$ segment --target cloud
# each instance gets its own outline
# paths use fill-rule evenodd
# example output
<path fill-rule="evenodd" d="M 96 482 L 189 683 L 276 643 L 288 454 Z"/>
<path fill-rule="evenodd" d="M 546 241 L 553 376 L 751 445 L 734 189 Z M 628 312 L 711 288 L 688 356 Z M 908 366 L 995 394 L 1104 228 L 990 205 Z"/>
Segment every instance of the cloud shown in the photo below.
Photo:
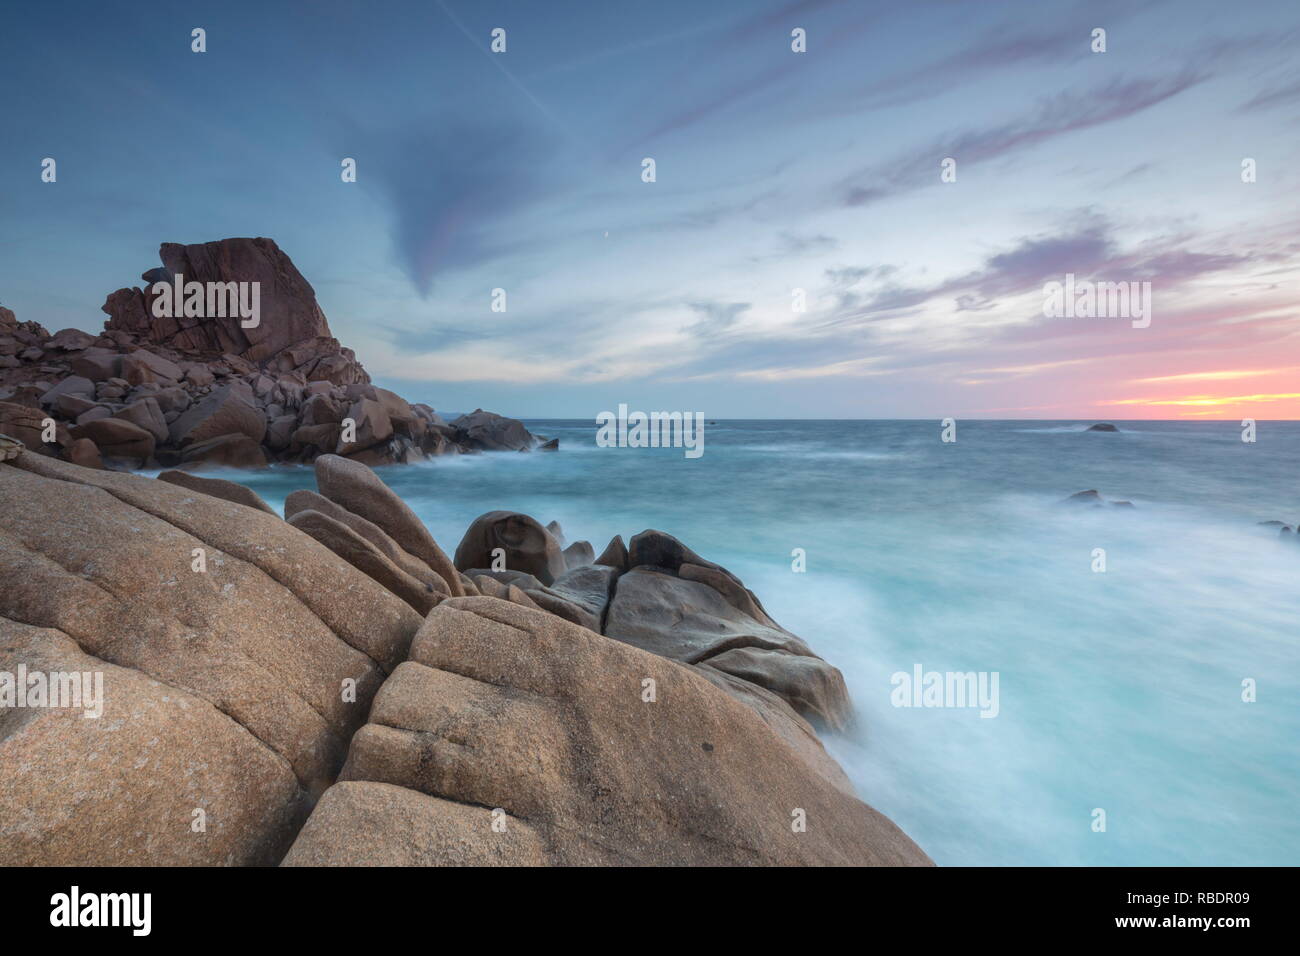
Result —
<path fill-rule="evenodd" d="M 879 109 L 907 104 L 942 94 L 967 85 L 983 74 L 1035 63 L 1055 66 L 1072 51 L 1084 50 L 1079 30 L 1041 31 L 1009 36 L 998 30 L 963 46 L 957 51 L 943 58 L 871 83 L 857 90 L 845 103 L 853 111 Z"/>
<path fill-rule="evenodd" d="M 1286 105 L 1300 101 L 1300 78 L 1294 82 L 1288 85 L 1261 92 L 1248 101 L 1240 108 L 1244 111 L 1249 111 L 1269 108 Z"/>
<path fill-rule="evenodd" d="M 692 302 L 687 305 L 702 317 L 682 330 L 693 336 L 704 338 L 711 338 L 733 326 L 741 314 L 751 308 L 751 303 L 745 302 L 728 303 L 704 302 Z"/>
<path fill-rule="evenodd" d="M 369 149 L 358 157 L 358 181 L 372 184 L 386 199 L 393 217 L 392 236 L 398 260 L 420 295 L 427 296 L 438 273 L 484 263 L 516 251 L 526 243 L 507 227 L 512 219 L 556 189 L 555 177 L 548 174 L 556 149 L 554 139 L 534 124 L 518 118 L 489 122 L 442 117 L 422 121 L 418 126 L 366 137 Z"/>
<path fill-rule="evenodd" d="M 861 207 L 897 194 L 938 182 L 938 163 L 945 157 L 956 158 L 959 169 L 1034 147 L 1067 134 L 1133 116 L 1175 96 L 1205 80 L 1202 74 L 1188 70 L 1171 77 L 1131 80 L 1116 79 L 1084 94 L 1066 92 L 1044 99 L 1033 110 L 1010 122 L 953 135 L 887 164 L 873 166 L 847 177 L 839 186 L 840 203 L 847 207 Z"/>

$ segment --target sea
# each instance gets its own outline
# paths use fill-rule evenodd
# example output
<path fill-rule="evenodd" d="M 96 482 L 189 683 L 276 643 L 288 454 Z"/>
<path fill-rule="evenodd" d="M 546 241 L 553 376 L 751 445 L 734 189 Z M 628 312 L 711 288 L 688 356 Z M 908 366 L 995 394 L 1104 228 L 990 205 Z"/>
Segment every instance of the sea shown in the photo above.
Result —
<path fill-rule="evenodd" d="M 559 452 L 461 455 L 377 470 L 451 553 L 475 516 L 503 508 L 561 524 L 568 540 L 587 539 L 598 554 L 613 536 L 660 529 L 744 579 L 775 619 L 843 671 L 858 714 L 850 732 L 824 738 L 864 800 L 894 819 L 940 865 L 1300 865 L 1300 540 L 1260 522 L 1300 523 L 1300 423 L 1259 421 L 1251 442 L 1238 422 L 1120 421 L 1114 433 L 1087 431 L 1088 421 L 961 421 L 947 437 L 940 421 L 709 421 L 699 458 L 676 448 L 599 447 L 591 420 L 532 420 L 530 431 L 561 440 Z M 280 508 L 288 492 L 316 487 L 310 467 L 278 467 L 259 473 L 225 472 Z M 916 675 L 936 674 L 944 687 L 973 675 L 997 688 L 996 708 L 974 706 L 954 693 L 925 697 L 905 689 Z M 1085 489 L 1134 506 L 1073 506 L 1062 499 Z"/>

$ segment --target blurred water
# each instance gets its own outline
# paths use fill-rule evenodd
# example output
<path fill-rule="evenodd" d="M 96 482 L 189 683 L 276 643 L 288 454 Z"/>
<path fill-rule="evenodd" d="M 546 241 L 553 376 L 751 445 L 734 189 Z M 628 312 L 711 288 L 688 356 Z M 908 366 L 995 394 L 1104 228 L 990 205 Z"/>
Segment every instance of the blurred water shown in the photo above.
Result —
<path fill-rule="evenodd" d="M 962 422 L 956 443 L 941 444 L 938 422 L 723 421 L 707 427 L 704 457 L 688 461 L 679 449 L 597 448 L 592 422 L 534 421 L 531 430 L 562 439 L 560 453 L 476 455 L 379 470 L 451 553 L 472 519 L 490 509 L 510 509 L 561 522 L 569 539 L 588 538 L 599 553 L 612 535 L 663 529 L 742 577 L 779 621 L 844 671 L 862 720 L 854 733 L 827 741 L 867 800 L 892 817 L 941 864 L 1300 864 L 1300 547 L 1255 524 L 1266 519 L 1300 522 L 1300 423 L 1260 423 L 1257 443 L 1242 443 L 1235 423 L 1122 422 L 1119 434 L 1087 433 L 1084 423 Z M 894 708 L 889 676 L 917 665 L 935 671 L 998 671 L 1001 713 L 983 720 L 975 710 Z M 315 486 L 310 468 L 288 468 L 235 476 L 279 508 L 290 490 Z M 1089 487 L 1136 504 L 1136 510 L 1063 508 L 1059 499 Z M 1241 702 L 1242 679 L 1258 681 L 1258 703 Z M 791 572 L 793 548 L 807 551 L 807 573 Z M 1107 811 L 1106 833 L 1091 831 L 1093 808 Z M 1107 572 L 1092 572 L 1094 548 L 1106 549 Z"/>

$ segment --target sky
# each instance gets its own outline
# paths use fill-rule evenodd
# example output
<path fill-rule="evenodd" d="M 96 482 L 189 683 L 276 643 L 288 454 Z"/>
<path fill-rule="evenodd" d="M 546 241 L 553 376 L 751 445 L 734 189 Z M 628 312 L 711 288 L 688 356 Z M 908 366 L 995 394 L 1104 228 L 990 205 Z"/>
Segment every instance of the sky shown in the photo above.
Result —
<path fill-rule="evenodd" d="M 1290 0 L 1118 0 L 698 1 L 424 0 L 408 3 L 48 3 L 7 8 L 0 43 L 0 303 L 50 328 L 101 329 L 103 299 L 157 264 L 158 244 L 269 235 L 312 283 L 333 330 L 380 384 L 441 410 L 489 409 L 514 416 L 584 418 L 615 409 L 700 411 L 710 418 L 1300 419 L 1300 4 Z M 1085 281 L 1150 282 L 1150 321 L 1046 315 L 1044 286 L 1069 274 Z M 57 160 L 57 182 L 41 182 L 43 158 Z M 206 30 L 207 52 L 191 51 L 192 28 Z M 356 160 L 357 182 L 342 182 L 342 159 Z M 505 30 L 506 52 L 490 51 L 494 28 Z M 506 290 L 506 312 L 492 311 L 493 289 Z M 793 30 L 806 31 L 806 53 L 792 50 Z M 1106 52 L 1094 52 L 1093 30 L 1105 30 Z M 1243 182 L 1243 160 L 1254 159 L 1255 182 Z M 954 182 L 940 176 L 946 158 L 956 160 Z M 643 181 L 644 159 L 654 159 L 655 181 Z"/>

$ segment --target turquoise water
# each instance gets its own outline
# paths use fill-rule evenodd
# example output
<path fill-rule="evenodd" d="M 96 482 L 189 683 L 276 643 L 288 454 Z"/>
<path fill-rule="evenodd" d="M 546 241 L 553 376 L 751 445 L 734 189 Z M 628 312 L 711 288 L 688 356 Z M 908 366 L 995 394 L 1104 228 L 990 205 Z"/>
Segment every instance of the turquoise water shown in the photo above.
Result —
<path fill-rule="evenodd" d="M 1300 547 L 1255 524 L 1268 519 L 1300 522 L 1300 423 L 1260 423 L 1257 443 L 1243 444 L 1236 423 L 1122 422 L 1120 434 L 1085 433 L 1084 423 L 962 422 L 955 443 L 943 444 L 938 422 L 722 422 L 706 427 L 704 456 L 688 461 L 679 449 L 597 448 L 592 422 L 534 421 L 531 430 L 562 439 L 560 453 L 476 455 L 379 470 L 451 553 L 471 519 L 490 509 L 510 509 L 561 522 L 569 539 L 589 538 L 598 553 L 613 534 L 663 529 L 744 578 L 775 618 L 844 671 L 861 719 L 853 733 L 827 741 L 865 799 L 899 822 L 940 864 L 1298 864 L 1300 854 Z M 890 676 L 919 664 L 927 671 L 998 672 L 999 714 L 984 720 L 973 708 L 894 708 Z M 278 508 L 290 490 L 315 486 L 310 468 L 290 468 L 237 476 Z M 1136 504 L 1136 510 L 1063 508 L 1059 499 L 1089 487 Z M 1242 680 L 1257 681 L 1257 702 L 1242 702 Z M 807 552 L 807 572 L 791 571 L 794 548 Z M 1096 547 L 1106 549 L 1106 572 L 1092 571 Z M 1095 808 L 1106 811 L 1106 831 L 1093 832 Z"/>

